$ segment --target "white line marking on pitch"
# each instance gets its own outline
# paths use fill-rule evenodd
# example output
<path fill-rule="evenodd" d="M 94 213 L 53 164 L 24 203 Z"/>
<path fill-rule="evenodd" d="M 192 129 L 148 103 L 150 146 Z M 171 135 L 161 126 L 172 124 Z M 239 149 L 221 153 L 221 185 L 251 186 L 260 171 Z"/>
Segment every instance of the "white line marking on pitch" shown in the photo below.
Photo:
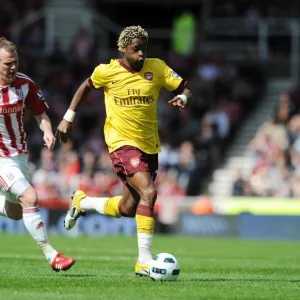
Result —
<path fill-rule="evenodd" d="M 127 261 L 131 260 L 135 260 L 135 257 L 129 256 L 102 256 L 104 255 L 99 256 L 99 255 L 95 257 L 96 256 L 80 256 L 76 255 L 75 258 L 80 260 L 80 259 L 84 260 L 101 261 L 106 261 L 115 260 L 115 259 Z M 45 259 L 43 255 L 21 255 L 5 254 L 1 254 L 0 259 L 4 259 L 2 258 L 9 259 L 42 259 L 40 260 Z"/>

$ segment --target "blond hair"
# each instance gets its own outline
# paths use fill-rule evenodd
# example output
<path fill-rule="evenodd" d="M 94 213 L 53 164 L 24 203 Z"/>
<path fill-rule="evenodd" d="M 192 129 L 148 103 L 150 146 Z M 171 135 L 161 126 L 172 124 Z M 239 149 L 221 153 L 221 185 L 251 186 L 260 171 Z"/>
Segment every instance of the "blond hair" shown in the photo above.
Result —
<path fill-rule="evenodd" d="M 14 43 L 13 43 L 4 37 L 0 37 L 0 49 L 3 49 L 8 52 L 13 52 L 17 51 L 17 48 Z"/>
<path fill-rule="evenodd" d="M 147 31 L 143 29 L 140 25 L 136 26 L 129 26 L 125 28 L 124 29 L 121 33 L 119 37 L 117 42 L 118 50 L 122 52 L 123 52 L 123 48 L 126 48 L 132 41 L 132 40 L 136 38 L 141 39 L 146 39 L 147 43 L 148 41 L 148 35 Z"/>

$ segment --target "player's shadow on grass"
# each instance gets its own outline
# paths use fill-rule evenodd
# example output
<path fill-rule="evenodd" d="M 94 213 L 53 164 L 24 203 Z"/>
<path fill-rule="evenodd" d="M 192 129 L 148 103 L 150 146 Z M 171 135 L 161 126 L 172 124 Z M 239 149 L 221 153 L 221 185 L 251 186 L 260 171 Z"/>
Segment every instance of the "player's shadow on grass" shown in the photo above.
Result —
<path fill-rule="evenodd" d="M 300 278 L 299 280 L 295 279 L 279 279 L 273 278 L 275 279 L 269 278 L 255 278 L 243 279 L 231 278 L 233 279 L 227 278 L 218 278 L 214 279 L 202 278 L 194 278 L 190 279 L 183 279 L 179 281 L 182 282 L 240 282 L 275 282 L 273 281 L 280 282 L 293 282 L 297 283 L 300 282 Z"/>

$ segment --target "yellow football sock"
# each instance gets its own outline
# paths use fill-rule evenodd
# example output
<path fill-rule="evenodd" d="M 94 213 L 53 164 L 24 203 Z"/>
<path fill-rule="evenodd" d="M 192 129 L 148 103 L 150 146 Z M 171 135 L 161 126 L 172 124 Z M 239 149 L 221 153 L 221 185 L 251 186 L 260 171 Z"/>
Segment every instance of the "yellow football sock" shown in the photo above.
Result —
<path fill-rule="evenodd" d="M 153 234 L 154 230 L 154 221 L 153 217 L 151 217 L 140 215 L 137 214 L 136 217 L 137 231 L 138 233 L 142 233 Z"/>
<path fill-rule="evenodd" d="M 104 214 L 113 217 L 120 218 L 121 216 L 120 212 L 119 211 L 119 203 L 122 198 L 121 196 L 117 196 L 107 199 L 104 205 Z"/>

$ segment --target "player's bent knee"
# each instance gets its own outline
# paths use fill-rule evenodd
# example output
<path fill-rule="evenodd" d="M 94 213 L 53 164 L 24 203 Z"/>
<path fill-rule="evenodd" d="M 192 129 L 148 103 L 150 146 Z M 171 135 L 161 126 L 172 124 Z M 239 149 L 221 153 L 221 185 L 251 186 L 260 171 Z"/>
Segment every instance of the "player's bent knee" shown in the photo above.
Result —
<path fill-rule="evenodd" d="M 15 182 L 10 188 L 10 192 L 15 195 L 15 196 L 23 206 L 27 207 L 36 206 L 37 204 L 37 195 L 34 189 L 30 184 L 25 178 L 21 178 Z"/>
<path fill-rule="evenodd" d="M 19 201 L 24 205 L 28 207 L 32 207 L 38 205 L 38 201 L 36 191 L 30 185 L 19 197 Z"/>
<path fill-rule="evenodd" d="M 154 188 L 149 188 L 144 190 L 141 196 L 142 199 L 147 202 L 150 207 L 154 206 L 155 202 L 157 198 L 157 190 Z"/>

